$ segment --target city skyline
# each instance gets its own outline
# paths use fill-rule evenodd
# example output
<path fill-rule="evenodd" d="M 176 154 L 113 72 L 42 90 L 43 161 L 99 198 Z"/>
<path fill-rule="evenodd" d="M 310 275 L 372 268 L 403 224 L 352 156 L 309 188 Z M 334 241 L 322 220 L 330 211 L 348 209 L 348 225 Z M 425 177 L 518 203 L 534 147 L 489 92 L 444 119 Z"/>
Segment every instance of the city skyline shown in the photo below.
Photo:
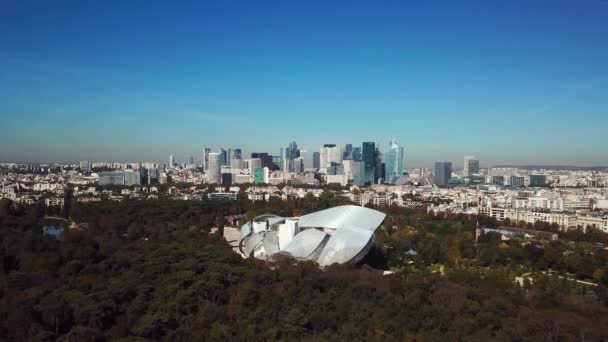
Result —
<path fill-rule="evenodd" d="M 608 2 L 591 0 L 511 3 L 460 2 L 449 4 L 345 2 L 320 3 L 246 2 L 190 3 L 177 6 L 133 3 L 5 2 L 0 13 L 0 37 L 4 44 L 0 56 L 0 110 L 3 120 L 0 162 L 58 162 L 86 160 L 166 160 L 169 153 L 182 160 L 193 154 L 197 160 L 203 146 L 238 145 L 247 153 L 263 150 L 276 156 L 281 145 L 294 140 L 308 152 L 325 143 L 343 144 L 369 140 L 384 148 L 395 135 L 406 149 L 407 165 L 431 167 L 436 160 L 461 161 L 464 154 L 473 154 L 487 164 L 533 164 L 589 166 L 608 165 L 607 143 L 601 139 L 608 124 L 608 46 L 604 41 L 608 28 Z"/>

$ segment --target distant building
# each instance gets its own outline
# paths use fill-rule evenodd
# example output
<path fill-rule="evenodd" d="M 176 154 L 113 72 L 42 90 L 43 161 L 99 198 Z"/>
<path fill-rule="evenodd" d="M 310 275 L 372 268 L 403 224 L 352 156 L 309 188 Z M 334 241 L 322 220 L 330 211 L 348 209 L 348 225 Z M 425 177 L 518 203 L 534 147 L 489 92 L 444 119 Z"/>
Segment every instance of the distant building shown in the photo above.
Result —
<path fill-rule="evenodd" d="M 263 168 L 261 159 L 257 158 L 251 158 L 249 161 L 249 170 L 251 175 L 255 174 L 254 173 L 254 170 L 258 168 Z"/>
<path fill-rule="evenodd" d="M 101 172 L 99 176 L 99 184 L 102 185 L 125 185 L 125 173 L 122 171 L 107 171 L 105 172 Z"/>
<path fill-rule="evenodd" d="M 203 162 L 202 166 L 204 171 L 206 172 L 209 168 L 209 154 L 211 153 L 211 149 L 209 148 L 204 148 L 203 155 Z"/>
<path fill-rule="evenodd" d="M 320 152 L 313 152 L 312 159 L 312 167 L 316 169 L 319 169 L 320 167 Z"/>
<path fill-rule="evenodd" d="M 260 159 L 262 163 L 262 167 L 267 167 L 271 170 L 277 170 L 280 168 L 274 163 L 273 158 L 273 156 L 269 155 L 270 154 L 263 152 L 259 152 L 261 153 L 251 153 L 251 158 L 258 158 Z"/>
<path fill-rule="evenodd" d="M 362 147 L 362 159 L 365 165 L 365 180 L 366 184 L 373 184 L 376 176 L 376 151 L 374 142 L 363 142 Z"/>
<path fill-rule="evenodd" d="M 366 185 L 365 164 L 365 162 L 361 160 L 355 160 L 353 164 L 353 184 L 362 187 Z"/>
<path fill-rule="evenodd" d="M 253 174 L 254 182 L 256 185 L 259 184 L 268 184 L 269 182 L 269 170 L 268 168 L 264 168 L 258 167 L 259 168 L 255 168 Z"/>
<path fill-rule="evenodd" d="M 398 178 L 403 176 L 403 169 L 404 147 L 399 146 L 393 138 L 389 146 L 389 149 L 386 155 L 386 165 L 385 182 L 389 184 L 394 184 Z"/>
<path fill-rule="evenodd" d="M 463 177 L 471 177 L 474 175 L 478 175 L 480 172 L 480 162 L 473 156 L 465 156 L 464 158 L 464 162 Z"/>
<path fill-rule="evenodd" d="M 334 144 L 325 144 L 320 150 L 320 170 L 326 170 L 331 167 L 332 163 L 338 164 L 342 164 L 341 150 Z"/>
<path fill-rule="evenodd" d="M 229 160 L 228 157 L 228 151 L 222 147 L 220 147 L 219 152 L 219 160 L 220 166 L 224 166 L 228 165 Z"/>
<path fill-rule="evenodd" d="M 504 185 L 505 184 L 505 180 L 504 176 L 492 176 L 492 184 L 500 185 Z"/>
<path fill-rule="evenodd" d="M 361 160 L 362 158 L 362 151 L 361 147 L 354 147 L 352 153 L 352 159 L 355 160 Z"/>
<path fill-rule="evenodd" d="M 79 166 L 82 173 L 83 172 L 87 173 L 91 172 L 91 170 L 92 166 L 90 162 L 86 161 L 81 161 Z"/>
<path fill-rule="evenodd" d="M 169 167 L 171 168 L 175 165 L 174 156 L 171 154 L 169 157 Z"/>
<path fill-rule="evenodd" d="M 128 170 L 124 172 L 124 185 L 130 186 L 133 185 L 141 185 L 142 183 L 142 177 L 140 171 Z"/>
<path fill-rule="evenodd" d="M 352 160 L 353 158 L 353 149 L 352 144 L 346 144 L 343 153 L 343 160 Z"/>
<path fill-rule="evenodd" d="M 231 186 L 233 182 L 233 174 L 231 173 L 222 173 L 222 179 L 221 184 L 224 186 Z"/>
<path fill-rule="evenodd" d="M 209 153 L 209 169 L 207 174 L 208 180 L 209 183 L 216 184 L 220 184 L 221 182 L 221 168 L 220 153 Z"/>
<path fill-rule="evenodd" d="M 511 176 L 510 179 L 510 186 L 513 187 L 524 187 L 525 183 L 525 178 L 520 176 Z"/>
<path fill-rule="evenodd" d="M 448 186 L 449 181 L 451 177 L 452 171 L 452 162 L 443 161 L 439 161 L 435 163 L 434 183 L 438 186 Z"/>
<path fill-rule="evenodd" d="M 546 177 L 545 175 L 530 175 L 529 178 L 529 184 L 531 187 L 544 186 L 547 184 Z"/>
<path fill-rule="evenodd" d="M 207 196 L 209 200 L 237 200 L 238 198 L 238 193 L 236 192 L 220 192 L 216 193 L 209 193 Z"/>

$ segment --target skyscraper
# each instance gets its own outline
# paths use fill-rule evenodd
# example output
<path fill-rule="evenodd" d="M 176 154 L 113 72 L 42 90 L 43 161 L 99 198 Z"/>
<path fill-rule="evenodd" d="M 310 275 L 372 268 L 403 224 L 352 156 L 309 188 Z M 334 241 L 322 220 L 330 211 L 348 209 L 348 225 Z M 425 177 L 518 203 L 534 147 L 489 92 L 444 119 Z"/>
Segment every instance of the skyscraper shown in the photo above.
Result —
<path fill-rule="evenodd" d="M 209 154 L 211 151 L 211 149 L 209 148 L 204 148 L 203 155 L 203 162 L 202 166 L 204 171 L 207 171 L 209 168 Z"/>
<path fill-rule="evenodd" d="M 285 153 L 286 157 L 286 171 L 293 172 L 294 172 L 294 161 L 298 156 L 299 158 L 299 152 L 296 141 L 292 141 L 287 148 Z"/>
<path fill-rule="evenodd" d="M 376 151 L 374 142 L 363 142 L 362 147 L 362 160 L 365 165 L 365 182 L 368 184 L 373 184 L 376 174 L 375 175 L 376 163 Z"/>
<path fill-rule="evenodd" d="M 380 179 L 384 179 L 385 177 L 383 164 L 381 160 L 381 153 L 378 145 L 375 150 L 374 159 L 375 157 L 375 166 L 374 183 L 377 184 Z"/>
<path fill-rule="evenodd" d="M 479 160 L 476 160 L 474 156 L 465 156 L 464 158 L 463 171 L 463 177 L 470 177 L 476 174 L 479 174 L 480 170 L 480 165 Z"/>
<path fill-rule="evenodd" d="M 261 159 L 257 158 L 251 158 L 249 161 L 249 166 L 250 174 L 254 175 L 253 174 L 254 170 L 257 168 L 262 168 L 262 163 Z"/>
<path fill-rule="evenodd" d="M 172 154 L 169 157 L 169 166 L 171 169 L 174 165 L 174 158 Z"/>
<path fill-rule="evenodd" d="M 300 149 L 299 151 L 298 149 L 298 154 L 300 159 L 302 169 L 303 167 L 304 169 L 307 162 L 308 157 L 309 159 L 308 152 L 305 150 Z M 295 165 L 298 166 L 296 161 Z M 303 168 L 302 171 L 300 172 L 303 172 Z"/>
<path fill-rule="evenodd" d="M 397 178 L 403 176 L 403 164 L 404 148 L 400 146 L 396 143 L 394 137 L 389 145 L 389 149 L 386 155 L 386 170 L 385 181 L 390 184 L 393 184 Z"/>
<path fill-rule="evenodd" d="M 435 168 L 434 181 L 435 185 L 440 186 L 447 186 L 452 173 L 452 163 L 445 161 L 439 161 L 435 163 Z"/>
<path fill-rule="evenodd" d="M 207 176 L 208 178 L 208 182 L 214 184 L 220 184 L 221 182 L 221 166 L 220 153 L 215 153 L 211 152 L 213 153 L 209 153 L 209 167 Z"/>
<path fill-rule="evenodd" d="M 365 170 L 365 162 L 361 160 L 356 160 L 353 164 L 353 184 L 362 187 L 366 185 Z"/>
<path fill-rule="evenodd" d="M 233 151 L 232 159 L 241 159 L 242 157 L 242 150 L 239 148 L 235 148 Z"/>
<path fill-rule="evenodd" d="M 320 167 L 320 152 L 313 152 L 312 159 L 312 167 L 316 169 L 319 169 Z"/>
<path fill-rule="evenodd" d="M 333 165 L 331 163 L 342 164 L 341 152 L 339 148 L 334 144 L 325 144 L 320 150 L 320 169 L 325 170 Z"/>
<path fill-rule="evenodd" d="M 362 152 L 361 147 L 354 147 L 352 153 L 352 159 L 356 161 L 359 160 L 361 160 L 362 156 Z"/>
<path fill-rule="evenodd" d="M 228 155 L 227 150 L 222 147 L 220 147 L 219 152 L 219 156 L 220 164 L 221 166 L 228 165 Z"/>
<path fill-rule="evenodd" d="M 290 171 L 289 170 L 288 150 L 290 148 L 286 147 L 281 147 L 280 150 L 280 164 L 279 166 L 281 171 L 286 172 Z"/>
<path fill-rule="evenodd" d="M 352 160 L 353 158 L 353 149 L 352 144 L 346 144 L 343 153 L 343 159 L 346 160 Z"/>

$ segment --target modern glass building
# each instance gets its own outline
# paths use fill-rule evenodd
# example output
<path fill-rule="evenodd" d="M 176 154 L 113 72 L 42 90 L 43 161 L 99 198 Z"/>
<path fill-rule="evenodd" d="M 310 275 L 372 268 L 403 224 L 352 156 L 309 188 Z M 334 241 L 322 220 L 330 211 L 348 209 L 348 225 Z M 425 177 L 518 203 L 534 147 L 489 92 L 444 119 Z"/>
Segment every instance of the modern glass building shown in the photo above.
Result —
<path fill-rule="evenodd" d="M 354 147 L 352 153 L 352 159 L 356 161 L 362 159 L 362 151 L 361 147 Z"/>
<path fill-rule="evenodd" d="M 438 186 L 448 186 L 449 180 L 451 178 L 452 170 L 452 162 L 443 161 L 439 161 L 435 163 L 434 183 Z"/>
<path fill-rule="evenodd" d="M 513 187 L 524 187 L 525 185 L 525 178 L 521 176 L 511 176 L 510 179 L 510 186 Z"/>
<path fill-rule="evenodd" d="M 101 172 L 100 175 L 99 181 L 100 185 L 124 185 L 125 183 L 125 176 L 124 172 L 120 171 L 111 171 L 107 172 Z"/>
<path fill-rule="evenodd" d="M 395 139 L 393 139 L 389 145 L 389 149 L 386 155 L 386 170 L 385 181 L 391 185 L 394 179 L 403 176 L 403 168 L 404 148 L 400 146 L 396 143 Z"/>
<path fill-rule="evenodd" d="M 374 142 L 363 142 L 362 147 L 362 159 L 365 165 L 365 180 L 367 184 L 373 184 L 376 176 L 376 150 Z"/>
<path fill-rule="evenodd" d="M 253 170 L 253 172 L 254 184 L 258 185 L 259 184 L 267 184 L 268 182 L 268 178 L 269 172 L 268 168 L 264 168 L 258 167 Z"/>
<path fill-rule="evenodd" d="M 359 160 L 355 160 L 353 166 L 353 184 L 358 186 L 361 187 L 365 186 L 366 181 L 365 176 L 365 164 L 363 161 Z"/>
<path fill-rule="evenodd" d="M 228 153 L 226 149 L 222 148 L 220 148 L 219 151 L 219 158 L 220 166 L 228 165 Z"/>
<path fill-rule="evenodd" d="M 133 185 L 141 185 L 141 181 L 142 177 L 140 171 L 124 171 L 124 184 L 128 186 Z"/>
<path fill-rule="evenodd" d="M 312 157 L 312 167 L 316 169 L 319 169 L 320 167 L 320 152 L 313 152 Z"/>
<path fill-rule="evenodd" d="M 530 183 L 529 181 L 529 185 L 533 187 L 538 186 L 544 186 L 547 184 L 546 177 L 545 175 L 530 175 L 529 177 Z"/>

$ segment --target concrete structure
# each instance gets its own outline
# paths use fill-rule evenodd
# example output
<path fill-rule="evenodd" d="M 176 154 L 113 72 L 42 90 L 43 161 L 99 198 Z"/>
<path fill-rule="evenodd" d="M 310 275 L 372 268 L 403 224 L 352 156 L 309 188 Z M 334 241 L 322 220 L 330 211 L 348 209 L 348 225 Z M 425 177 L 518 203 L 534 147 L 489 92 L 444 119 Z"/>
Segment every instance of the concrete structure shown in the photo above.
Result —
<path fill-rule="evenodd" d="M 449 181 L 451 177 L 452 171 L 452 163 L 445 161 L 439 161 L 435 163 L 434 181 L 435 185 L 440 186 L 448 186 Z"/>
<path fill-rule="evenodd" d="M 208 183 L 217 184 L 221 184 L 221 162 L 220 157 L 221 159 L 220 153 L 211 152 L 209 155 L 209 167 L 207 175 L 207 179 Z"/>

